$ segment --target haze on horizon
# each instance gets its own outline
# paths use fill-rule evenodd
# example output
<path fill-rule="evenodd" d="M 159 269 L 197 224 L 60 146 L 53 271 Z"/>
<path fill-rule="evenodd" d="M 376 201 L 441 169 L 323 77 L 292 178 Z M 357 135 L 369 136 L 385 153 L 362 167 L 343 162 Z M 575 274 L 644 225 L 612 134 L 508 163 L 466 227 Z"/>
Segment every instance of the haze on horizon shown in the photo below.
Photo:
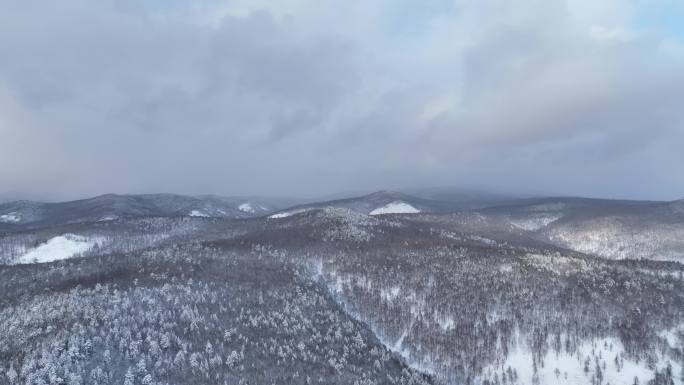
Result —
<path fill-rule="evenodd" d="M 192 1 L 68 0 L 57 2 L 27 1 L 0 1 L 0 191 L 82 197 L 111 192 L 125 193 L 166 192 L 190 194 L 318 196 L 340 192 L 439 186 L 463 186 L 502 192 L 544 192 L 567 195 L 671 200 L 684 197 L 684 109 L 680 108 L 684 97 L 684 4 L 674 0 L 528 0 L 324 1 L 204 0 Z"/>

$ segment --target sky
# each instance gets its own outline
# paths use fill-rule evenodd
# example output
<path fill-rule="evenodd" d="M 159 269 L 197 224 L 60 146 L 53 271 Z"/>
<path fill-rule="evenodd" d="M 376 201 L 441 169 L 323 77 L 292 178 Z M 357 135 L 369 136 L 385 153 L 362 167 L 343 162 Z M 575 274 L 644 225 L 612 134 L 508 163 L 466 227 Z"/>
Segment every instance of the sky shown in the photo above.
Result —
<path fill-rule="evenodd" d="M 476 186 L 501 192 L 531 192 L 602 197 L 669 200 L 684 198 L 684 13 L 684 2 L 672 0 L 277 0 L 171 0 L 64 0 L 60 1 L 0 0 L 0 191 L 82 197 L 111 192 L 124 193 L 172 192 L 186 194 L 313 196 L 338 192 L 441 186 Z"/>

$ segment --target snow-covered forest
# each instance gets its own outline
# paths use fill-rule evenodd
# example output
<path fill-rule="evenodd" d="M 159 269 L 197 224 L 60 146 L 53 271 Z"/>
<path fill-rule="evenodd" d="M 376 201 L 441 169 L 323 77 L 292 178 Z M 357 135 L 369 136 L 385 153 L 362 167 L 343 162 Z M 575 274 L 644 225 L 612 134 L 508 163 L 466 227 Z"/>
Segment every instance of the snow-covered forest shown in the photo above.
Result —
<path fill-rule="evenodd" d="M 0 385 L 684 385 L 684 0 L 0 0 Z"/>
<path fill-rule="evenodd" d="M 509 210 L 506 216 L 492 209 L 443 213 L 381 213 L 331 206 L 292 210 L 292 215 L 241 219 L 186 216 L 150 217 L 71 223 L 7 232 L 0 237 L 0 384 L 8 384 L 306 384 L 493 384 L 652 385 L 684 383 L 684 267 L 680 261 L 610 258 L 550 243 L 537 226 L 520 227 L 521 213 Z M 550 230 L 553 220 L 541 227 Z"/>

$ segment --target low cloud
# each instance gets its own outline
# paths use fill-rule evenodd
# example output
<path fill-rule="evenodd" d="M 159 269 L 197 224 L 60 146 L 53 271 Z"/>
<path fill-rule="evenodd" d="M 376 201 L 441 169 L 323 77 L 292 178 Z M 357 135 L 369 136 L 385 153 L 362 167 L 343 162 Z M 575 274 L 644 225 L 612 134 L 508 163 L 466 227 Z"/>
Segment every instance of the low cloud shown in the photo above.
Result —
<path fill-rule="evenodd" d="M 432 185 L 478 185 L 507 190 L 642 198 L 669 199 L 684 196 L 684 181 L 679 170 L 684 161 L 684 116 L 679 105 L 684 98 L 684 50 L 677 35 L 640 25 L 641 1 L 553 1 L 528 0 L 512 3 L 498 0 L 405 2 L 386 1 L 310 2 L 292 0 L 280 2 L 199 1 L 190 6 L 173 2 L 145 2 L 69 0 L 56 4 L 28 1 L 0 5 L 0 139 L 0 178 L 7 191 L 46 192 L 78 196 L 109 192 L 152 192 L 314 195 L 340 191 Z"/>

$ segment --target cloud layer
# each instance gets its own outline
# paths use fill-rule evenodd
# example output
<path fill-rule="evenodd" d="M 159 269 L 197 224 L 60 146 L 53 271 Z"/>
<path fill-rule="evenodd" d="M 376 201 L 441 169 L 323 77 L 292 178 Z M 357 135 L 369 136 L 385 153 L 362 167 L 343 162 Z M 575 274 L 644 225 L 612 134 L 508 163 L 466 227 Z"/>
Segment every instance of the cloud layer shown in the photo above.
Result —
<path fill-rule="evenodd" d="M 683 12 L 675 1 L 522 0 L 336 1 L 197 1 L 193 3 L 166 1 L 67 0 L 56 3 L 29 0 L 0 4 L 0 190 L 86 195 L 107 192 L 153 192 L 316 195 L 335 191 L 437 185 L 481 185 L 502 190 L 663 199 L 684 197 L 684 108 L 684 48 L 680 31 L 653 15 Z"/>

